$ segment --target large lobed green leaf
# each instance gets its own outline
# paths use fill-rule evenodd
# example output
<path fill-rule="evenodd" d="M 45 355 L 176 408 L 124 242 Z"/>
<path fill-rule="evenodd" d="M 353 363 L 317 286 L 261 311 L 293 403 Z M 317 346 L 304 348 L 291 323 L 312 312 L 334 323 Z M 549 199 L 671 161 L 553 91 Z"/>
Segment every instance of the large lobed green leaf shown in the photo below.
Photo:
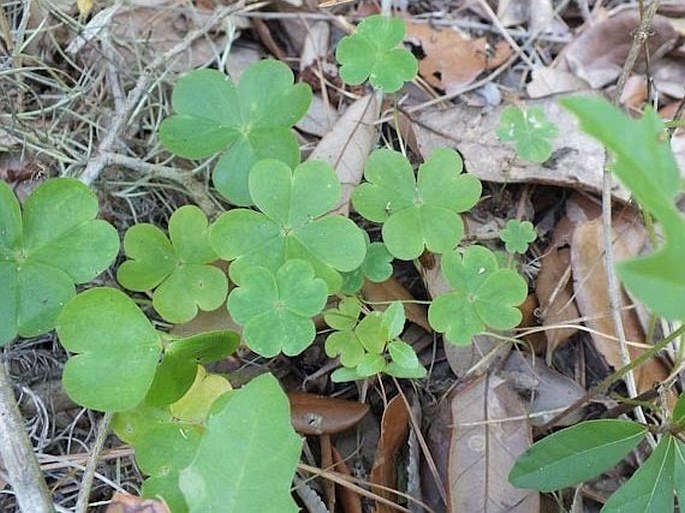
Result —
<path fill-rule="evenodd" d="M 255 379 L 242 388 L 219 399 L 215 405 L 192 463 L 180 473 L 180 486 L 192 513 L 294 513 L 300 510 L 290 495 L 290 489 L 303 442 L 295 433 L 291 425 L 289 404 L 276 379 L 268 373 Z"/>
<path fill-rule="evenodd" d="M 401 153 L 384 149 L 374 151 L 367 161 L 364 174 L 367 181 L 356 188 L 352 196 L 354 208 L 369 221 L 384 223 L 382 231 L 384 243 L 391 255 L 403 260 L 411 260 L 420 256 L 425 249 L 438 253 L 444 253 L 454 249 L 463 236 L 464 228 L 459 214 L 473 207 L 480 197 L 481 185 L 478 179 L 468 174 L 462 174 L 463 164 L 458 154 L 450 149 L 442 148 L 433 152 L 425 163 L 421 165 L 416 178 L 408 160 Z"/>
<path fill-rule="evenodd" d="M 250 192 L 260 212 L 246 209 L 234 209 L 221 215 L 210 229 L 210 242 L 220 257 L 226 260 L 233 260 L 229 270 L 232 280 L 241 285 L 245 271 L 254 266 L 262 266 L 274 273 L 289 259 L 301 259 L 310 262 L 317 276 L 325 281 L 331 294 L 335 292 L 342 286 L 341 272 L 352 271 L 361 265 L 365 257 L 366 247 L 363 231 L 348 219 L 337 215 L 325 215 L 338 204 L 340 193 L 340 185 L 333 171 L 329 165 L 319 161 L 309 161 L 298 166 L 293 170 L 281 162 L 274 160 L 261 160 L 250 171 L 249 182 Z"/>
<path fill-rule="evenodd" d="M 153 296 L 153 306 L 162 317 L 173 323 L 184 323 L 195 317 L 199 308 L 206 311 L 216 310 L 224 303 L 228 289 L 228 279 L 222 270 L 210 264 L 218 259 L 208 241 L 208 220 L 197 206 L 187 205 L 176 210 L 169 220 L 169 240 L 157 226 L 146 224 L 138 224 L 127 230 L 124 240 L 124 249 L 128 258 L 117 270 L 117 280 L 126 288 L 136 291 L 155 289 Z"/>
<path fill-rule="evenodd" d="M 293 85 L 294 79 L 290 68 L 279 61 L 264 60 L 251 65 L 243 74 L 237 85 L 219 71 L 206 69 L 190 72 L 177 82 L 172 95 L 172 104 L 175 114 L 163 121 L 160 130 L 161 141 L 171 152 L 186 158 L 202 158 L 223 152 L 213 171 L 214 184 L 220 193 L 235 204 L 248 205 L 253 203 L 248 187 L 248 172 L 258 160 L 268 158 L 278 159 L 292 167 L 299 163 L 299 146 L 291 128 L 307 111 L 312 97 L 311 89 L 303 83 Z"/>
<path fill-rule="evenodd" d="M 118 253 L 119 241 L 116 230 L 105 221 L 96 219 L 98 208 L 97 197 L 89 188 L 72 178 L 51 179 L 38 186 L 25 203 L 23 214 L 16 198 L 7 184 L 0 182 L 0 289 L 4 297 L 0 304 L 0 347 L 18 336 L 35 336 L 52 329 L 63 306 L 75 293 L 74 284 L 89 282 L 110 265 Z"/>

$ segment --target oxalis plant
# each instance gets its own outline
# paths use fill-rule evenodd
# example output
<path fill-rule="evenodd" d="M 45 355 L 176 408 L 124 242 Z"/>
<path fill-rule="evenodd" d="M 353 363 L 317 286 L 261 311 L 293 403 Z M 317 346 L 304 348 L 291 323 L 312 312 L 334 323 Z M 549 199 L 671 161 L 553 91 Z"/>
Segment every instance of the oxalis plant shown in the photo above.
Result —
<path fill-rule="evenodd" d="M 240 343 L 263 357 L 299 355 L 315 341 L 314 317 L 321 314 L 330 328 L 325 343 L 326 354 L 341 364 L 331 377 L 336 382 L 367 379 L 380 374 L 420 380 L 427 373 L 411 345 L 401 340 L 406 318 L 402 303 L 393 301 L 382 312 L 365 303 L 359 292 L 364 280 L 382 282 L 392 274 L 392 260 L 416 261 L 425 251 L 441 255 L 441 270 L 451 290 L 435 298 L 428 309 L 429 324 L 449 343 L 467 345 L 478 332 L 513 329 L 521 320 L 519 306 L 528 294 L 524 279 L 483 245 L 460 246 L 465 229 L 460 214 L 474 207 L 481 195 L 481 182 L 464 171 L 460 155 L 447 147 L 435 150 L 416 170 L 402 153 L 378 148 L 366 161 L 363 183 L 352 193 L 352 205 L 365 220 L 381 225 L 381 240 L 374 241 L 350 219 L 330 213 L 340 201 L 341 187 L 332 167 L 319 161 L 302 162 L 292 127 L 307 111 L 312 93 L 305 84 L 296 84 L 288 66 L 265 59 L 246 70 L 237 83 L 216 70 L 197 70 L 180 77 L 172 93 L 173 114 L 159 127 L 162 144 L 172 153 L 190 159 L 216 157 L 212 178 L 217 191 L 236 206 L 210 222 L 196 206 L 181 206 L 171 217 L 166 231 L 143 223 L 126 231 L 123 248 L 126 258 L 115 273 L 122 289 L 147 295 L 156 314 L 170 324 L 185 323 L 201 311 L 225 307 L 243 332 L 219 331 L 178 338 L 156 328 L 138 304 L 149 302 L 112 287 L 95 287 L 75 295 L 75 285 L 89 282 L 112 264 L 120 248 L 115 229 L 97 218 L 97 199 L 87 187 L 72 179 L 53 179 L 38 187 L 21 208 L 8 186 L 0 183 L 0 290 L 6 291 L 0 306 L 0 344 L 55 329 L 69 356 L 62 375 L 66 392 L 79 405 L 113 415 L 112 430 L 135 449 L 136 462 L 147 477 L 140 494 L 165 501 L 173 513 L 244 512 L 279 513 L 299 511 L 289 492 L 303 442 L 291 428 L 288 401 L 275 378 L 266 373 L 234 391 L 226 377 L 209 371 L 208 365 L 235 352 Z M 579 116 L 586 131 L 602 140 L 617 156 L 615 170 L 647 212 L 663 226 L 665 244 L 652 255 L 622 263 L 618 270 L 627 287 L 656 313 L 670 319 L 685 319 L 685 276 L 678 265 L 684 258 L 683 221 L 674 203 L 680 180 L 657 116 L 649 110 L 640 121 L 631 121 L 600 100 L 568 99 L 563 104 Z M 562 488 L 606 470 L 637 445 L 649 428 L 630 421 L 587 422 L 544 439 L 518 460 L 509 478 L 515 485 L 543 490 Z M 402 47 L 404 21 L 372 15 L 338 45 L 341 78 L 350 84 L 369 83 L 381 92 L 392 93 L 417 74 L 417 60 Z M 649 460 L 615 496 L 614 504 L 634 496 L 633 483 L 658 483 L 650 497 L 673 504 L 672 490 L 685 490 L 682 443 L 678 437 L 685 409 L 679 400 L 664 435 Z M 536 141 L 556 135 L 533 111 L 506 115 L 500 137 L 523 141 L 522 158 L 544 160 L 547 149 Z M 501 236 L 509 253 L 524 253 L 536 236 L 531 223 L 510 221 Z M 602 465 L 585 464 L 595 454 Z M 625 511 L 609 503 L 605 511 Z"/>

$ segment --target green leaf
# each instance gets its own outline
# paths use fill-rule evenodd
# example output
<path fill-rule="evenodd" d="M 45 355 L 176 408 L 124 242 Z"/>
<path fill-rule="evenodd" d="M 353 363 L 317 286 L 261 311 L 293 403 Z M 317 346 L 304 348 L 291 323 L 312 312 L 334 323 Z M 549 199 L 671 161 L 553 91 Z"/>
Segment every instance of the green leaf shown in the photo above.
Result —
<path fill-rule="evenodd" d="M 454 252 L 444 254 L 441 263 L 443 275 L 454 291 L 438 296 L 429 306 L 428 317 L 431 325 L 437 332 L 445 333 L 448 341 L 457 344 L 468 344 L 473 336 L 483 331 L 488 327 L 499 330 L 511 329 L 520 323 L 522 317 L 518 307 L 527 297 L 527 285 L 519 274 L 508 269 L 500 269 L 495 256 L 490 250 L 481 246 L 469 246 L 461 256 Z"/>
<path fill-rule="evenodd" d="M 188 507 L 179 487 L 179 472 L 192 462 L 201 441 L 202 430 L 197 426 L 191 424 L 173 423 L 167 423 L 158 425 L 146 432 L 135 449 L 136 462 L 141 471 L 150 476 L 142 485 L 141 496 L 153 499 L 162 497 L 171 510 L 175 513 L 183 513 L 188 511 Z"/>
<path fill-rule="evenodd" d="M 494 131 L 501 140 L 514 142 L 518 154 L 522 159 L 537 162 L 544 162 L 551 156 L 552 148 L 549 140 L 558 136 L 557 126 L 547 120 L 544 112 L 541 107 L 535 106 L 523 110 L 515 106 L 509 106 L 502 111 L 499 124 Z"/>
<path fill-rule="evenodd" d="M 596 138 L 610 149 L 615 156 L 613 171 L 646 210 L 655 216 L 662 225 L 666 240 L 662 249 L 650 255 L 626 260 L 618 264 L 618 273 L 629 290 L 658 314 L 669 319 L 685 319 L 685 304 L 681 299 L 685 293 L 685 268 L 681 265 L 685 257 L 685 244 L 682 234 L 685 229 L 685 223 L 674 201 L 681 188 L 680 174 L 668 141 L 663 124 L 656 113 L 648 106 L 642 118 L 634 121 L 604 99 L 576 97 L 563 99 L 561 104 L 579 117 L 583 130 Z"/>
<path fill-rule="evenodd" d="M 398 337 L 403 331 L 405 323 L 405 313 L 403 303 L 394 300 L 382 314 L 383 323 L 387 330 L 387 339 L 389 340 Z"/>
<path fill-rule="evenodd" d="M 336 50 L 336 59 L 341 64 L 340 77 L 347 83 L 351 85 L 358 85 L 369 79 L 373 87 L 387 93 L 394 92 L 400 89 L 406 81 L 412 80 L 418 72 L 418 64 L 416 58 L 406 49 L 396 47 L 402 42 L 405 32 L 405 24 L 402 19 L 376 15 L 365 18 L 358 26 L 354 34 L 344 37 L 339 43 Z"/>
<path fill-rule="evenodd" d="M 384 371 L 387 364 L 383 355 L 372 353 L 367 353 L 356 367 L 357 374 L 363 378 L 372 376 Z"/>
<path fill-rule="evenodd" d="M 302 442 L 291 426 L 289 403 L 275 378 L 268 374 L 256 378 L 241 389 L 232 393 L 224 400 L 219 401 L 209 419 L 194 460 L 180 475 L 180 486 L 192 513 L 294 513 L 300 510 L 290 495 L 290 489 L 297 464 L 299 460 Z"/>
<path fill-rule="evenodd" d="M 241 286 L 232 290 L 228 298 L 228 308 L 234 320 L 244 327 L 243 334 L 246 344 L 255 352 L 265 357 L 272 357 L 281 352 L 291 356 L 299 354 L 311 344 L 315 335 L 315 329 L 312 317 L 321 311 L 325 305 L 327 297 L 327 289 L 324 281 L 315 277 L 311 265 L 301 260 L 289 260 L 274 274 L 264 267 L 251 267 L 244 271 Z"/>
<path fill-rule="evenodd" d="M 366 353 L 364 348 L 354 331 L 347 330 L 345 331 L 335 331 L 327 337 L 325 344 L 325 349 L 326 355 L 330 358 L 340 357 L 340 363 L 346 367 L 355 367 L 359 364 Z"/>
<path fill-rule="evenodd" d="M 357 371 L 357 367 L 344 367 L 336 369 L 331 375 L 332 382 L 336 383 L 340 383 L 359 380 L 364 379 L 364 376 L 361 376 Z"/>
<path fill-rule="evenodd" d="M 673 449 L 674 465 L 674 476 L 673 474 L 675 492 L 678 499 L 678 503 L 681 510 L 685 504 L 685 444 L 677 438 L 673 441 L 675 442 Z"/>
<path fill-rule="evenodd" d="M 160 127 L 160 140 L 170 151 L 182 157 L 194 159 L 208 157 L 219 152 L 223 152 L 213 171 L 214 184 L 220 193 L 236 205 L 248 205 L 253 203 L 248 188 L 248 172 L 258 160 L 269 158 L 277 159 L 292 167 L 299 163 L 299 146 L 291 128 L 306 112 L 313 96 L 308 85 L 302 83 L 294 85 L 293 74 L 288 66 L 276 60 L 262 60 L 252 65 L 243 73 L 237 86 L 226 76 L 215 70 L 196 70 L 185 75 L 177 82 L 172 95 L 172 104 L 175 114 L 164 120 Z"/>
<path fill-rule="evenodd" d="M 645 428 L 633 422 L 611 419 L 587 421 L 554 433 L 537 442 L 518 458 L 509 475 L 509 481 L 516 487 L 533 489 L 545 492 L 549 492 L 570 486 L 599 475 L 617 464 L 623 457 L 637 446 L 647 432 Z"/>
<path fill-rule="evenodd" d="M 685 393 L 681 393 L 673 409 L 672 414 L 671 422 L 674 424 L 681 423 L 685 420 Z"/>
<path fill-rule="evenodd" d="M 356 334 L 366 351 L 376 354 L 381 354 L 384 350 L 387 342 L 390 338 L 389 333 L 389 327 L 384 321 L 382 313 L 378 312 L 372 312 L 361 320 L 361 321 L 355 329 Z"/>
<path fill-rule="evenodd" d="M 669 435 L 664 435 L 648 459 L 638 469 L 629 480 L 620 487 L 609 499 L 602 509 L 601 513 L 672 513 L 674 509 L 673 486 L 675 440 Z"/>
<path fill-rule="evenodd" d="M 389 342 L 387 348 L 392 360 L 398 367 L 412 369 L 420 367 L 421 365 L 415 352 L 412 346 L 400 340 L 396 340 Z"/>
<path fill-rule="evenodd" d="M 416 179 L 407 159 L 399 153 L 389 150 L 375 150 L 367 161 L 364 174 L 367 181 L 356 188 L 352 196 L 354 207 L 362 216 L 371 221 L 384 223 L 382 231 L 383 239 L 388 251 L 397 258 L 410 261 L 421 255 L 425 249 L 438 253 L 444 253 L 454 249 L 463 236 L 464 228 L 459 214 L 474 206 L 480 196 L 481 184 L 474 176 L 462 174 L 463 165 L 460 156 L 451 149 L 442 148 L 434 151 L 426 162 L 420 166 Z"/>
<path fill-rule="evenodd" d="M 390 278 L 393 274 L 392 257 L 385 244 L 378 242 L 373 242 L 368 247 L 366 257 L 361 266 L 362 274 L 370 281 L 376 283 L 380 283 Z"/>
<path fill-rule="evenodd" d="M 62 380 L 66 393 L 77 403 L 88 408 L 100 411 L 121 411 L 133 408 L 142 401 L 151 385 L 161 350 L 160 337 L 144 314 L 130 298 L 120 291 L 109 288 L 94 288 L 81 293 L 67 303 L 57 321 L 57 331 L 61 343 L 70 353 L 78 353 L 65 363 Z"/>
<path fill-rule="evenodd" d="M 330 327 L 336 330 L 352 330 L 357 323 L 361 310 L 361 302 L 355 297 L 345 297 L 340 302 L 337 308 L 325 311 L 324 314 L 324 320 L 328 325 Z"/>
<path fill-rule="evenodd" d="M 191 387 L 180 400 L 170 405 L 169 409 L 175 418 L 185 422 L 200 424 L 204 423 L 215 400 L 231 390 L 231 386 L 226 378 L 218 374 L 208 373 L 203 366 L 197 366 L 197 373 Z"/>
<path fill-rule="evenodd" d="M 394 362 L 389 362 L 384 371 L 386 374 L 403 379 L 423 379 L 427 374 L 427 370 L 420 364 L 414 367 L 403 367 Z"/>
<path fill-rule="evenodd" d="M 112 430 L 116 436 L 126 443 L 136 446 L 147 431 L 158 425 L 166 423 L 173 422 L 171 414 L 168 407 L 152 406 L 144 401 L 134 408 L 120 412 L 115 414 L 112 421 Z"/>
<path fill-rule="evenodd" d="M 508 220 L 505 228 L 500 231 L 500 238 L 505 244 L 507 252 L 524 254 L 528 249 L 529 244 L 538 237 L 532 223 L 528 221 Z"/>
<path fill-rule="evenodd" d="M 341 288 L 342 279 L 339 273 L 356 269 L 364 260 L 366 247 L 363 232 L 349 219 L 335 215 L 325 215 L 337 204 L 340 194 L 340 185 L 331 167 L 323 162 L 311 161 L 299 165 L 294 171 L 281 162 L 274 160 L 262 160 L 255 165 L 250 173 L 250 191 L 260 212 L 244 209 L 233 209 L 219 217 L 210 230 L 210 242 L 220 257 L 226 260 L 234 260 L 229 271 L 232 280 L 239 284 L 243 282 L 245 271 L 254 266 L 262 266 L 274 273 L 289 259 L 300 259 L 308 261 L 314 269 L 316 276 L 326 281 L 330 294 Z"/>
<path fill-rule="evenodd" d="M 53 329 L 57 317 L 63 306 L 75 293 L 74 285 L 92 280 L 112 263 L 118 252 L 119 242 L 117 231 L 105 221 L 95 219 L 98 213 L 98 197 L 86 186 L 73 178 L 60 178 L 46 181 L 35 189 L 25 203 L 23 216 L 18 202 L 8 185 L 0 180 L 0 288 L 3 292 L 3 299 L 0 303 L 0 347 L 11 341 L 18 335 L 26 337 L 39 335 Z"/>
<path fill-rule="evenodd" d="M 217 260 L 218 256 L 209 244 L 207 218 L 197 206 L 187 205 L 176 210 L 169 220 L 169 240 L 157 227 L 147 224 L 138 224 L 127 230 L 124 240 L 124 249 L 128 259 L 117 270 L 117 280 L 126 288 L 136 291 L 146 291 L 156 287 L 153 296 L 153 306 L 162 317 L 173 323 L 184 323 L 195 317 L 199 308 L 208 312 L 219 308 L 225 301 L 228 289 L 228 279 L 222 270 L 209 264 Z"/>
<path fill-rule="evenodd" d="M 619 109 L 606 100 L 600 98 L 582 97 L 562 98 L 559 103 L 578 117 L 583 131 L 596 138 L 612 151 L 615 157 L 613 171 L 646 210 L 654 215 L 662 222 L 673 217 L 677 211 L 673 200 L 681 189 L 680 174 L 667 137 L 664 132 L 665 128 L 657 113 L 648 106 L 642 118 L 635 120 L 630 118 Z"/>

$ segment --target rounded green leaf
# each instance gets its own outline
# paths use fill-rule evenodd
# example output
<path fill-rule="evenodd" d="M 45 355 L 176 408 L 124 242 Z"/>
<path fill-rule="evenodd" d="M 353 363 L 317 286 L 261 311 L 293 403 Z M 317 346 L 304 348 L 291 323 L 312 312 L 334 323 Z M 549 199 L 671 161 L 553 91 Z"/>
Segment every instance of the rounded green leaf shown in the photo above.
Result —
<path fill-rule="evenodd" d="M 558 136 L 558 130 L 555 124 L 548 121 L 542 108 L 536 106 L 523 110 L 515 106 L 509 106 L 502 111 L 499 124 L 495 130 L 496 135 L 502 140 L 514 142 L 519 156 L 523 159 L 535 162 L 544 162 L 551 156 L 552 148 L 549 140 Z"/>
<path fill-rule="evenodd" d="M 435 151 L 419 169 L 416 179 L 408 161 L 401 154 L 388 150 L 378 150 L 372 153 L 367 162 L 364 174 L 367 182 L 357 187 L 352 196 L 354 206 L 360 214 L 371 221 L 383 222 L 383 240 L 389 252 L 398 259 L 409 260 L 417 258 L 426 248 L 434 252 L 445 253 L 455 248 L 463 235 L 463 223 L 458 214 L 472 207 L 477 201 L 481 192 L 480 182 L 474 177 L 462 174 L 462 161 L 455 151 L 443 148 Z"/>
<path fill-rule="evenodd" d="M 357 323 L 361 310 L 361 302 L 355 297 L 345 297 L 340 302 L 337 308 L 324 312 L 324 320 L 330 327 L 336 330 L 352 330 Z"/>
<path fill-rule="evenodd" d="M 369 78 L 374 87 L 385 92 L 393 92 L 399 90 L 405 82 L 413 79 L 418 71 L 418 63 L 412 54 L 404 48 L 396 48 L 403 38 L 405 31 L 404 21 L 398 18 L 394 18 L 378 15 L 366 17 L 360 24 L 353 35 L 345 37 L 340 41 L 336 50 L 336 58 L 341 65 L 339 73 L 343 80 L 352 85 L 357 85 Z"/>
<path fill-rule="evenodd" d="M 194 460 L 180 475 L 180 487 L 190 507 L 190 513 L 223 513 L 229 511 L 245 513 L 296 513 L 299 509 L 289 493 L 297 464 L 299 460 L 302 442 L 292 429 L 288 401 L 275 378 L 267 374 L 256 378 L 239 390 L 232 392 L 227 399 L 218 401 L 209 419 Z"/>
<path fill-rule="evenodd" d="M 373 312 L 363 318 L 355 329 L 355 333 L 367 352 L 372 353 L 381 354 L 384 350 L 389 337 L 389 326 L 384 322 L 383 315 L 379 312 Z"/>
<path fill-rule="evenodd" d="M 191 387 L 195 379 L 198 367 L 197 363 L 189 359 L 181 357 L 173 353 L 167 352 L 157 367 L 152 384 L 151 384 L 145 399 L 148 404 L 152 406 L 161 406 L 168 405 L 179 400 Z"/>
<path fill-rule="evenodd" d="M 315 276 L 311 265 L 301 260 L 291 260 L 284 263 L 274 276 L 268 269 L 260 267 L 250 267 L 243 272 L 241 286 L 233 290 L 229 295 L 227 305 L 234 320 L 244 326 L 243 334 L 246 344 L 255 352 L 266 357 L 272 357 L 281 352 L 291 356 L 298 354 L 311 344 L 315 335 L 314 323 L 311 318 L 323 309 L 328 294 L 325 282 Z"/>
<path fill-rule="evenodd" d="M 207 218 L 197 206 L 187 205 L 175 211 L 169 222 L 169 234 L 171 241 L 155 226 L 143 224 L 134 226 L 127 231 L 124 242 L 124 247 L 128 260 L 119 267 L 116 277 L 123 286 L 132 290 L 145 291 L 157 287 L 153 295 L 153 306 L 162 317 L 173 323 L 184 323 L 195 317 L 199 308 L 206 311 L 214 310 L 222 305 L 228 292 L 228 282 L 224 271 L 210 264 L 219 258 L 210 245 Z"/>
<path fill-rule="evenodd" d="M 550 435 L 537 442 L 518 458 L 509 475 L 509 480 L 514 486 L 548 492 L 575 485 L 580 482 L 594 477 L 611 468 L 640 443 L 647 431 L 644 427 L 633 422 L 609 419 L 583 422 Z"/>
<path fill-rule="evenodd" d="M 393 258 L 384 243 L 375 242 L 368 245 L 367 252 L 364 262 L 362 264 L 361 269 L 365 277 L 372 282 L 379 283 L 389 279 L 393 272 L 392 262 Z"/>
<path fill-rule="evenodd" d="M 343 281 L 338 271 L 349 271 L 358 268 L 364 260 L 366 249 L 363 231 L 348 219 L 341 216 L 325 215 L 337 203 L 340 192 L 340 186 L 330 166 L 320 162 L 307 162 L 292 170 L 280 162 L 269 160 L 259 162 L 250 172 L 250 189 L 260 213 L 244 209 L 234 209 L 222 215 L 210 230 L 210 242 L 221 257 L 228 260 L 234 260 L 229 271 L 231 277 L 237 284 L 242 284 L 244 271 L 254 266 L 262 266 L 274 273 L 289 259 L 300 259 L 308 261 L 318 277 L 325 280 L 331 293 L 338 291 Z"/>
<path fill-rule="evenodd" d="M 362 377 L 369 377 L 384 371 L 386 367 L 387 363 L 384 356 L 380 354 L 371 353 L 367 353 L 356 367 L 356 373 Z"/>
<path fill-rule="evenodd" d="M 531 222 L 528 221 L 508 220 L 505 228 L 500 231 L 500 239 L 505 242 L 506 250 L 510 253 L 520 253 L 522 254 L 526 252 L 530 243 L 534 241 L 537 237 L 535 230 Z"/>
<path fill-rule="evenodd" d="M 119 241 L 117 231 L 106 222 L 95 219 L 98 211 L 97 196 L 83 184 L 72 178 L 60 178 L 47 181 L 37 187 L 25 203 L 23 217 L 17 200 L 9 187 L 0 181 L 0 289 L 5 294 L 0 306 L 0 347 L 18 336 L 34 336 L 51 330 L 62 307 L 74 294 L 74 284 L 91 280 L 110 265 L 118 253 Z"/>
<path fill-rule="evenodd" d="M 517 307 L 524 301 L 527 295 L 527 285 L 521 276 L 509 269 L 500 269 L 495 255 L 483 246 L 469 246 L 461 256 L 453 252 L 444 255 L 441 264 L 442 273 L 454 291 L 436 297 L 429 308 L 428 316 L 431 326 L 439 332 L 445 333 L 447 340 L 456 344 L 468 344 L 474 335 L 481 332 L 487 327 L 502 330 L 513 328 L 521 322 L 521 313 Z"/>
<path fill-rule="evenodd" d="M 421 366 L 417 356 L 411 345 L 399 340 L 395 340 L 388 344 L 388 351 L 390 354 L 392 361 L 398 366 L 403 368 L 412 369 L 417 368 Z"/>
<path fill-rule="evenodd" d="M 203 366 L 196 366 L 197 372 L 191 386 L 183 396 L 169 407 L 170 411 L 176 419 L 185 422 L 190 422 L 196 424 L 201 424 L 205 423 L 214 402 L 221 396 L 232 390 L 231 386 L 226 378 L 218 374 L 208 373 Z"/>
<path fill-rule="evenodd" d="M 353 331 L 338 331 L 334 332 L 327 337 L 325 344 L 326 355 L 331 358 L 340 357 L 340 363 L 346 367 L 355 367 L 360 363 L 365 354 L 364 348 Z"/>
<path fill-rule="evenodd" d="M 120 291 L 109 288 L 95 288 L 79 294 L 66 304 L 57 322 L 57 330 L 61 344 L 69 351 L 77 354 L 69 359 L 65 365 L 62 379 L 66 393 L 78 404 L 98 411 L 123 411 L 134 407 L 143 400 L 153 380 L 161 348 L 159 336 L 144 314 L 130 298 Z"/>
<path fill-rule="evenodd" d="M 175 114 L 163 121 L 159 131 L 162 142 L 170 151 L 187 158 L 200 158 L 224 151 L 213 171 L 214 184 L 220 193 L 237 205 L 248 205 L 253 203 L 248 188 L 248 174 L 252 166 L 259 160 L 268 158 L 277 159 L 290 166 L 295 166 L 299 160 L 299 146 L 291 128 L 305 113 L 311 101 L 311 89 L 305 84 L 293 85 L 294 80 L 292 72 L 286 64 L 273 60 L 264 60 L 251 65 L 243 74 L 237 87 L 229 78 L 215 70 L 196 70 L 181 78 L 174 89 L 172 103 Z"/>

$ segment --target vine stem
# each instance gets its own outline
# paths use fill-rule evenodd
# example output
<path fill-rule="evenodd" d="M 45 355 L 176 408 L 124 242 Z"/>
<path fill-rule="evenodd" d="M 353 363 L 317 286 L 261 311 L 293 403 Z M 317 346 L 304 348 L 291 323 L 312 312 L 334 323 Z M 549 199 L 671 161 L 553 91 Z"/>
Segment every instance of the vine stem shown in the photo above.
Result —
<path fill-rule="evenodd" d="M 27 434 L 23 418 L 19 410 L 14 394 L 14 390 L 5 367 L 5 362 L 0 362 L 0 455 L 8 475 L 10 484 L 14 490 L 17 503 L 21 511 L 25 513 L 54 513 L 51 496 L 34 452 L 33 446 Z"/>
<path fill-rule="evenodd" d="M 89 456 L 82 480 L 74 513 L 86 513 L 88 506 L 90 493 L 94 480 L 95 473 L 99 458 L 101 452 L 108 434 L 113 416 L 112 412 L 105 412 L 99 424 L 97 435 Z"/>

